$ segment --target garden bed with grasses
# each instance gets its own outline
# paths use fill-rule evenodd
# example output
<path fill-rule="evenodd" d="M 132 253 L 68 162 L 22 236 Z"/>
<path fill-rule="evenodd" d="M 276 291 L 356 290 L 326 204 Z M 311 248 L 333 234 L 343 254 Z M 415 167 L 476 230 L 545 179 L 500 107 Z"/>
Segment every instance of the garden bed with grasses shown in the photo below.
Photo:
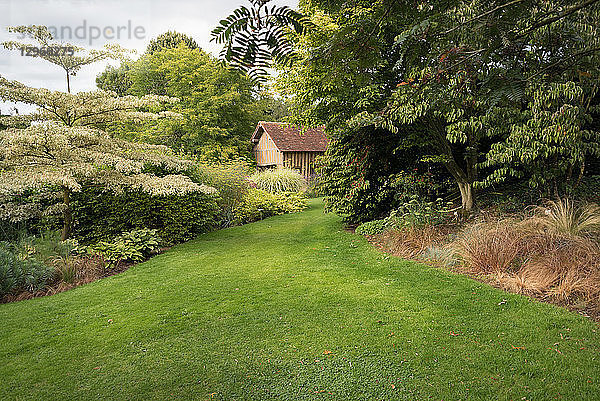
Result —
<path fill-rule="evenodd" d="M 382 250 L 394 255 L 459 272 L 507 291 L 525 295 L 543 301 L 563 306 L 599 321 L 600 317 L 600 208 L 592 204 L 575 204 L 568 200 L 547 202 L 544 206 L 531 208 L 518 215 L 500 214 L 482 210 L 469 221 L 449 223 L 427 218 L 424 224 L 414 221 L 400 225 L 393 217 L 368 223 L 358 227 L 358 232 L 366 234 L 369 241 Z M 430 224 L 433 220 L 438 224 Z"/>

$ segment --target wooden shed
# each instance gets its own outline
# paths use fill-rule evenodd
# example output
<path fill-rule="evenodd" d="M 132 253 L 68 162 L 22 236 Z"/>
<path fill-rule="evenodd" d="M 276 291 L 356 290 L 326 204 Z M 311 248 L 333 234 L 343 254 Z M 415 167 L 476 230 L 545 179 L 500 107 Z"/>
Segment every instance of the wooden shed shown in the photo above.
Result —
<path fill-rule="evenodd" d="M 259 168 L 278 168 L 285 167 L 298 170 L 307 180 L 314 174 L 314 166 L 315 158 L 325 152 L 328 142 L 323 126 L 306 128 L 278 122 L 266 122 L 260 121 L 251 138 L 253 146 L 253 153 Z"/>

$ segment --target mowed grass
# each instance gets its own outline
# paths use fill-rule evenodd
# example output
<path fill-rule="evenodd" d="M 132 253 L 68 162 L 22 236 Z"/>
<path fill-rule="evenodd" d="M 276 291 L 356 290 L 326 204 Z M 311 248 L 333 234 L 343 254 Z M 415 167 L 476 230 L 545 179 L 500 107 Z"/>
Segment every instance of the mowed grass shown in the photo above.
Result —
<path fill-rule="evenodd" d="M 381 254 L 360 237 L 344 231 L 338 217 L 323 214 L 321 201 L 313 201 L 309 210 L 301 214 L 281 216 L 245 226 L 209 233 L 134 267 L 124 273 L 58 295 L 0 306 L 0 399 L 44 400 L 65 399 L 187 400 L 511 400 L 596 400 L 600 398 L 600 337 L 597 324 L 566 310 L 500 291 L 467 278 Z"/>

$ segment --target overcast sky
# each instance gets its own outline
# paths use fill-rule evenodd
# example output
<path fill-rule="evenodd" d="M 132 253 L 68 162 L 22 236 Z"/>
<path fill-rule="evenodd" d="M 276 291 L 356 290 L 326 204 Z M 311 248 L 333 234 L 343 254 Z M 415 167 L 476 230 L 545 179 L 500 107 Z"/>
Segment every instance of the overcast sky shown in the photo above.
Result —
<path fill-rule="evenodd" d="M 248 0 L 0 0 L 0 42 L 10 39 L 19 39 L 17 35 L 9 34 L 5 29 L 10 26 L 23 25 L 44 25 L 56 28 L 58 33 L 64 35 L 63 40 L 85 48 L 99 48 L 108 43 L 114 42 L 125 48 L 134 49 L 140 54 L 145 50 L 149 40 L 166 31 L 173 30 L 191 35 L 202 48 L 216 56 L 221 48 L 210 42 L 210 32 L 218 22 L 241 4 L 249 5 Z M 0 75 L 11 80 L 17 80 L 30 86 L 47 88 L 55 90 L 66 90 L 66 80 L 62 69 L 37 58 L 23 56 L 17 51 L 9 51 L 0 46 Z M 83 68 L 71 82 L 72 92 L 95 90 L 95 76 L 104 69 L 107 63 L 98 63 Z M 293 7 L 297 7 L 298 0 L 275 0 L 270 4 L 284 4 Z M 7 113 L 12 105 L 0 102 L 0 111 Z M 21 114 L 30 110 L 18 104 Z M 120 38 L 116 39 L 116 31 L 120 32 Z M 105 38 L 115 36 L 112 40 Z"/>

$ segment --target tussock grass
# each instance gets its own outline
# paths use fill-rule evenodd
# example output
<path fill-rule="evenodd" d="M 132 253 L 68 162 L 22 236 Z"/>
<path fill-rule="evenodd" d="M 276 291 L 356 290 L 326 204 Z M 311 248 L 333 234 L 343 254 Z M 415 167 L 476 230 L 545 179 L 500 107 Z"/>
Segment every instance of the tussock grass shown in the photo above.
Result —
<path fill-rule="evenodd" d="M 297 192 L 306 188 L 307 184 L 302 175 L 295 170 L 284 168 L 278 168 L 276 169 L 269 169 L 258 172 L 250 176 L 250 180 L 257 186 L 255 187 L 273 193 L 282 192 Z"/>
<path fill-rule="evenodd" d="M 600 231 L 600 207 L 594 204 L 575 205 L 569 198 L 556 201 L 548 201 L 546 205 L 536 208 L 537 214 L 530 222 L 533 226 L 537 225 L 550 232 L 558 234 L 577 236 L 596 236 Z"/>

